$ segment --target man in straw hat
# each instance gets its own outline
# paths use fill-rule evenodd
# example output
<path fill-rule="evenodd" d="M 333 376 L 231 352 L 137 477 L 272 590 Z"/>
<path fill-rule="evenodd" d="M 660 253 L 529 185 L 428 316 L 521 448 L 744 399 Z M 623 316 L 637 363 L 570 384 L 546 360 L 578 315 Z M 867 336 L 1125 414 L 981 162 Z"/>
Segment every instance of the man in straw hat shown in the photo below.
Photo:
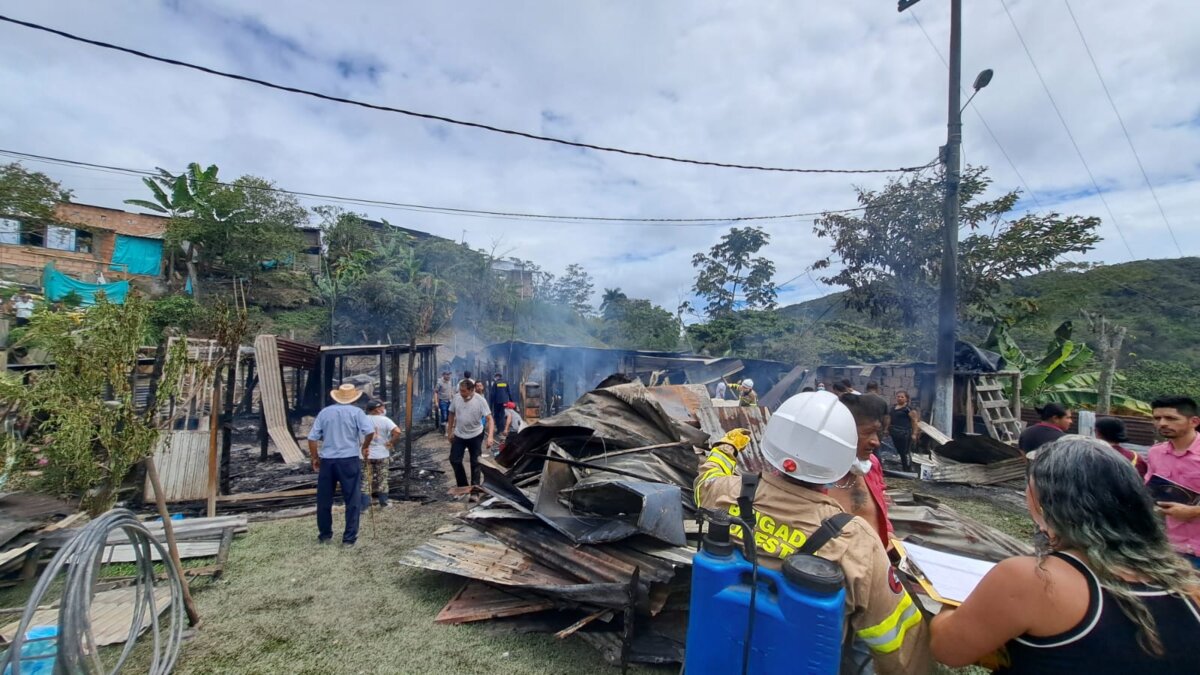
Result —
<path fill-rule="evenodd" d="M 362 394 L 353 384 L 343 384 L 329 393 L 335 404 L 325 407 L 317 416 L 307 438 L 313 470 L 318 472 L 317 487 L 317 509 L 318 543 L 328 543 L 332 537 L 332 508 L 335 484 L 340 484 L 345 506 L 345 528 L 342 540 L 343 546 L 352 546 L 356 543 L 361 505 L 360 494 L 362 473 L 362 448 L 372 441 L 375 429 L 363 410 L 353 404 Z"/>

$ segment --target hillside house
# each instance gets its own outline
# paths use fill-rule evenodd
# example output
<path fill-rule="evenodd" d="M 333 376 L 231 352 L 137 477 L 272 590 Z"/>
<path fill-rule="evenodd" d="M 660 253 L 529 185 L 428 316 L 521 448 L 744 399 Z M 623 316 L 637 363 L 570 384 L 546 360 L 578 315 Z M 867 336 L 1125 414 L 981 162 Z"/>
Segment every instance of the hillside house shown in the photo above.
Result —
<path fill-rule="evenodd" d="M 167 218 L 84 204 L 64 203 L 56 208 L 56 222 L 50 224 L 30 223 L 14 218 L 0 218 L 0 276 L 26 285 L 39 285 L 46 265 L 51 262 L 61 272 L 86 282 L 94 282 L 102 277 L 109 281 L 125 279 L 154 283 L 163 275 L 163 241 Z"/>

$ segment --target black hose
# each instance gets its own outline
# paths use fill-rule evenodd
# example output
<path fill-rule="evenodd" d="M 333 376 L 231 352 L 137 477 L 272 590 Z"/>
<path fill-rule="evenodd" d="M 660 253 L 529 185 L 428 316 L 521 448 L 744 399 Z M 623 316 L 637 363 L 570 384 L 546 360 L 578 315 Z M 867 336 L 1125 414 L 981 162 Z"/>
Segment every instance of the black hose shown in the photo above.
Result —
<path fill-rule="evenodd" d="M 749 611 L 743 647 L 742 675 L 747 675 L 750 660 L 752 639 L 755 620 L 755 614 L 758 583 L 758 563 L 756 550 L 753 537 L 753 529 L 742 519 L 738 517 L 731 517 L 730 521 L 742 527 L 743 535 L 743 548 L 745 552 L 745 556 L 752 566 Z"/>
<path fill-rule="evenodd" d="M 173 670 L 179 653 L 184 622 L 183 583 L 165 546 L 154 537 L 132 512 L 125 509 L 113 509 L 87 524 L 55 555 L 40 577 L 26 606 L 3 666 L 10 667 L 12 675 L 20 675 L 22 646 L 35 613 L 63 567 L 67 568 L 59 607 L 56 673 L 118 673 L 133 649 L 139 635 L 148 621 L 153 644 L 152 657 L 148 673 L 152 675 L 165 675 Z M 103 554 L 108 545 L 109 535 L 118 530 L 124 532 L 135 554 L 134 609 L 129 633 L 120 656 L 111 668 L 102 664 L 91 626 L 91 607 Z M 169 609 L 169 627 L 160 626 L 159 609 L 154 591 L 156 576 L 152 551 L 157 551 L 164 564 L 171 595 Z"/>

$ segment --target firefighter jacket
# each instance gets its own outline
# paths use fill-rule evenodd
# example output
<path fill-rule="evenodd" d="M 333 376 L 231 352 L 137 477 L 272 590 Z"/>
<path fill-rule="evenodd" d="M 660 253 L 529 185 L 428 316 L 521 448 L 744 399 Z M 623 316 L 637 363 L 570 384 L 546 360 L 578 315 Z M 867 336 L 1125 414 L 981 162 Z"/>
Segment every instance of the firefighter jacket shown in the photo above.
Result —
<path fill-rule="evenodd" d="M 504 379 L 492 382 L 491 389 L 490 403 L 493 411 L 502 410 L 507 402 L 515 402 L 515 398 L 508 384 Z"/>
<path fill-rule="evenodd" d="M 758 405 L 758 397 L 756 392 L 752 389 L 744 387 L 739 384 L 731 384 L 727 386 L 734 394 L 738 396 L 738 401 L 740 406 L 750 407 Z"/>
<path fill-rule="evenodd" d="M 844 527 L 839 535 L 824 545 L 816 554 L 840 565 L 846 578 L 846 601 L 847 637 L 854 635 L 870 646 L 877 671 L 880 675 L 928 673 L 931 667 L 928 623 L 923 620 L 915 601 L 903 588 L 875 531 L 861 518 L 856 517 Z M 761 564 L 778 570 L 782 559 L 798 550 L 825 519 L 842 511 L 837 502 L 821 492 L 798 485 L 781 476 L 764 473 L 753 501 L 756 520 L 753 535 Z M 741 515 L 736 501 L 741 491 L 741 479 L 736 473 L 735 453 L 726 446 L 719 445 L 710 452 L 701 465 L 695 485 L 696 504 L 702 508 L 727 510 L 731 515 Z M 733 526 L 730 535 L 740 540 L 743 534 L 741 527 Z"/>

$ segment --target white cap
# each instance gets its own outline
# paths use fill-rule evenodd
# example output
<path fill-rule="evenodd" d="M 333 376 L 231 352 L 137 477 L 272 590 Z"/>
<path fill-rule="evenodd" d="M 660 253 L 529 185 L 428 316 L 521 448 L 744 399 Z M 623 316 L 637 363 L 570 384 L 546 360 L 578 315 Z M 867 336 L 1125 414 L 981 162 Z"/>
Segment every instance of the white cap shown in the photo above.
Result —
<path fill-rule="evenodd" d="M 780 472 L 800 481 L 817 484 L 826 484 L 842 478 L 849 470 L 857 455 L 857 426 L 851 412 L 834 394 L 827 392 L 808 392 L 796 395 L 784 402 L 772 416 L 764 432 L 761 444 L 763 459 Z"/>

